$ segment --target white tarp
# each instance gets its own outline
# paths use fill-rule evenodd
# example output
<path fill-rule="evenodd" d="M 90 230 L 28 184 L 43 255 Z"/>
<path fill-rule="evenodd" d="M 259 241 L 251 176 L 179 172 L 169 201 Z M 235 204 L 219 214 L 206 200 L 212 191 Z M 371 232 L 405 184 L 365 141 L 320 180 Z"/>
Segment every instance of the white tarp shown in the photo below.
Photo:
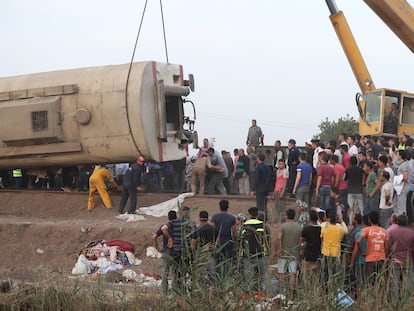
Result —
<path fill-rule="evenodd" d="M 182 194 L 181 194 L 175 198 L 169 200 L 149 207 L 142 207 L 138 209 L 138 213 L 152 216 L 156 217 L 160 217 L 167 216 L 169 211 L 173 210 L 178 211 L 178 206 L 181 205 L 186 197 L 190 197 L 194 196 L 194 193 L 184 193 Z"/>

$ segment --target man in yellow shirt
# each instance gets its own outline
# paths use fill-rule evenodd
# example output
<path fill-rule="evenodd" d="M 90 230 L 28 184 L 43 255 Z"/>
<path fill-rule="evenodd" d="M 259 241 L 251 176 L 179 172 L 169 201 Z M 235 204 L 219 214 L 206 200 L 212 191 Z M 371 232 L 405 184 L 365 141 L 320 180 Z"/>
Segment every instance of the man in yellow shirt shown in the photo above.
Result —
<path fill-rule="evenodd" d="M 329 221 L 322 224 L 321 234 L 322 244 L 322 253 L 323 257 L 322 266 L 323 280 L 327 282 L 340 273 L 340 268 L 341 242 L 344 236 L 348 231 L 346 226 L 343 220 L 341 215 L 338 216 L 336 211 L 331 211 L 329 214 Z M 341 223 L 337 225 L 337 219 Z"/>

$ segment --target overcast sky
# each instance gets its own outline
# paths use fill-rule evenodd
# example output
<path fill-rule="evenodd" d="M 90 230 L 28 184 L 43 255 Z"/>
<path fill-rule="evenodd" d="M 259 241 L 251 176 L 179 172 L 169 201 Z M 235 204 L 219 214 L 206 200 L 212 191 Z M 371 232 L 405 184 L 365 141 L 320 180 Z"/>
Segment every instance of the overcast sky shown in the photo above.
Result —
<path fill-rule="evenodd" d="M 216 137 L 216 148 L 230 150 L 236 147 L 244 147 L 248 128 L 253 117 L 265 133 L 265 144 L 272 145 L 279 138 L 285 146 L 289 138 L 295 138 L 300 146 L 319 131 L 318 126 L 323 119 L 335 120 L 347 114 L 358 117 L 354 96 L 359 89 L 329 19 L 329 12 L 324 0 L 269 0 L 265 1 L 229 0 L 165 0 L 163 4 L 170 63 L 183 64 L 185 74 L 194 73 L 196 81 L 196 92 L 191 95 L 197 109 L 197 128 L 200 139 Z M 145 0 L 98 1 L 0 0 L 0 77 L 61 69 L 129 63 L 139 23 Z M 345 14 L 377 87 L 385 87 L 414 92 L 413 78 L 414 56 L 362 0 L 337 0 L 337 5 Z M 166 61 L 163 42 L 159 0 L 149 0 L 135 61 L 147 60 Z"/>

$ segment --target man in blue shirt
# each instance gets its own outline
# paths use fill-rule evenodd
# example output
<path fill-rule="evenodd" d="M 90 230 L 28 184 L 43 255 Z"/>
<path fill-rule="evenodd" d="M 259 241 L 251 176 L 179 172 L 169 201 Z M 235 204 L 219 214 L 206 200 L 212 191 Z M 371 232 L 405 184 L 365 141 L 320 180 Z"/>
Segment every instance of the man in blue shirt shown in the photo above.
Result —
<path fill-rule="evenodd" d="M 297 167 L 297 171 L 295 183 L 293 188 L 293 192 L 296 196 L 297 200 L 310 204 L 310 186 L 312 182 L 312 168 L 306 161 L 306 153 L 300 153 L 299 158 L 300 163 Z"/>
<path fill-rule="evenodd" d="M 214 224 L 219 237 L 219 242 L 220 250 L 217 255 L 216 262 L 216 267 L 217 273 L 228 273 L 232 264 L 233 259 L 234 255 L 234 240 L 236 237 L 236 219 L 234 215 L 228 213 L 229 204 L 229 200 L 221 200 L 219 204 L 220 206 L 220 212 L 212 216 L 211 222 Z"/>

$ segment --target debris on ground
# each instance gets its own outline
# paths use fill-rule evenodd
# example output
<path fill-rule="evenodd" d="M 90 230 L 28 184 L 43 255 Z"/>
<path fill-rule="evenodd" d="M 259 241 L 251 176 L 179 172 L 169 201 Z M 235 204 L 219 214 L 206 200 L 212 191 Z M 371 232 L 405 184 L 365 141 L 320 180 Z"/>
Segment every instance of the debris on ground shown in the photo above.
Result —
<path fill-rule="evenodd" d="M 124 213 L 126 214 L 121 214 L 116 216 L 115 218 L 119 220 L 126 221 L 126 222 L 141 221 L 145 220 L 145 217 L 142 215 L 134 214 L 130 214 Z"/>
<path fill-rule="evenodd" d="M 92 273 L 96 274 L 95 279 L 98 277 L 96 275 L 106 274 L 111 271 L 119 270 L 124 268 L 124 266 L 130 267 L 134 265 L 140 265 L 143 261 L 135 257 L 134 252 L 135 251 L 134 247 L 130 242 L 122 240 L 113 240 L 109 241 L 101 240 L 94 240 L 87 244 L 79 253 L 78 260 L 72 270 L 72 275 L 88 275 Z"/>
<path fill-rule="evenodd" d="M 155 247 L 151 246 L 149 247 L 147 247 L 146 252 L 146 256 L 152 258 L 161 258 L 162 255 Z"/>
<path fill-rule="evenodd" d="M 181 194 L 175 198 L 162 202 L 158 204 L 147 207 L 142 207 L 138 209 L 138 213 L 156 217 L 160 217 L 167 216 L 169 211 L 173 210 L 178 211 L 178 207 L 183 203 L 185 198 L 194 196 L 194 193 L 183 193 Z"/>

